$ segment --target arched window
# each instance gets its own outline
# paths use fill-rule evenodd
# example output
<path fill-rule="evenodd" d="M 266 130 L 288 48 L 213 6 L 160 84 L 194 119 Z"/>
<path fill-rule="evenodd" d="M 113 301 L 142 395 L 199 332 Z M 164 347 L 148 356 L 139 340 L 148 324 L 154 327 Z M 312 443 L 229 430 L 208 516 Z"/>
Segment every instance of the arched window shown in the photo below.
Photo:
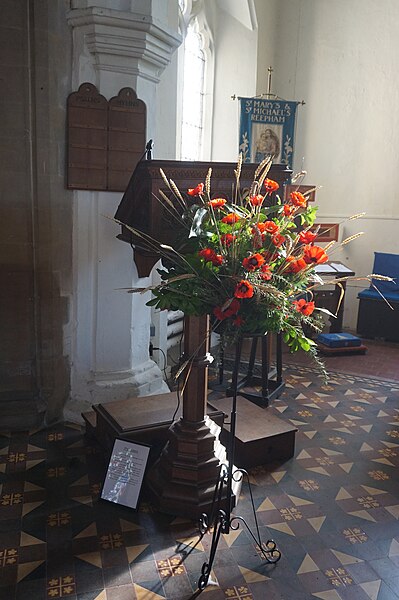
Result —
<path fill-rule="evenodd" d="M 181 154 L 181 160 L 200 160 L 202 156 L 203 127 L 204 91 L 205 59 L 203 48 L 202 36 L 196 30 L 196 26 L 195 22 L 191 21 L 187 28 L 184 44 L 183 96 L 182 101 Z"/>
<path fill-rule="evenodd" d="M 210 160 L 210 152 L 212 116 L 213 66 L 213 58 L 211 37 L 202 5 L 198 4 L 194 6 L 192 0 L 179 0 L 180 15 L 179 24 L 181 33 L 184 40 L 179 52 L 177 144 L 179 159 L 184 160 Z"/>

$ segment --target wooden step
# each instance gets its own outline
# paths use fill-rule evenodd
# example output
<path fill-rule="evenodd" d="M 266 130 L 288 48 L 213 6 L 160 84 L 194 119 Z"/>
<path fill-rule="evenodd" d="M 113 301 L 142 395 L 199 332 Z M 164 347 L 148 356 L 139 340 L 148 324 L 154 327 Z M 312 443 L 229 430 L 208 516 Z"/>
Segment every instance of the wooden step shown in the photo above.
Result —
<path fill-rule="evenodd" d="M 295 448 L 295 436 L 297 429 L 293 425 L 274 415 L 271 408 L 261 408 L 242 396 L 237 396 L 237 411 L 235 445 L 235 456 L 234 463 L 239 467 L 247 469 L 256 466 L 287 460 L 293 456 Z M 233 398 L 221 398 L 207 401 L 213 408 L 224 412 L 229 422 Z M 220 438 L 223 444 L 228 445 L 229 426 L 225 424 Z"/>
<path fill-rule="evenodd" d="M 82 417 L 85 423 L 86 434 L 89 436 L 95 436 L 97 421 L 97 416 L 95 412 L 96 411 L 88 411 L 83 413 L 82 412 Z"/>
<path fill-rule="evenodd" d="M 178 404 L 178 397 L 175 391 L 170 393 L 130 398 L 125 400 L 111 402 L 104 404 L 93 405 L 93 410 L 96 416 L 96 422 L 95 435 L 102 446 L 109 450 L 112 448 L 115 437 L 147 444 L 154 446 L 151 458 L 160 452 L 168 439 L 168 431 L 173 422 L 174 415 L 175 421 L 180 419 L 182 412 L 182 403 Z M 208 416 L 221 427 L 223 423 L 223 412 L 209 406 Z"/>

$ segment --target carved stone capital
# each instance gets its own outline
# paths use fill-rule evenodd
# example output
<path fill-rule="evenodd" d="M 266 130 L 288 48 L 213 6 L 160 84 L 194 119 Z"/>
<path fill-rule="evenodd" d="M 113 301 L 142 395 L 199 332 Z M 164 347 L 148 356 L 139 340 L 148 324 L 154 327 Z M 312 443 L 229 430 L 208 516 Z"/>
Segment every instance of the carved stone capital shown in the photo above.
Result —
<path fill-rule="evenodd" d="M 73 9 L 68 12 L 68 22 L 73 28 L 82 30 L 88 49 L 95 57 L 95 67 L 100 70 L 116 72 L 142 77 L 158 84 L 163 71 L 170 61 L 173 53 L 182 41 L 180 36 L 166 27 L 164 23 L 151 16 L 106 8 L 91 7 L 83 9 Z"/>

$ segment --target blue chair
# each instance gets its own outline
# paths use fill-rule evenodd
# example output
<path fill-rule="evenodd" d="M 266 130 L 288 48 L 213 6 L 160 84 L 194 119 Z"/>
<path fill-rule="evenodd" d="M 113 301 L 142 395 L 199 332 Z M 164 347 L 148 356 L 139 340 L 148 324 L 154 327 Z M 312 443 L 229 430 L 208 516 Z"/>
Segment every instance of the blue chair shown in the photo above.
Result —
<path fill-rule="evenodd" d="M 395 281 L 391 282 L 373 280 L 373 284 L 380 290 L 380 294 L 371 284 L 369 288 L 362 291 L 358 294 L 359 301 L 359 306 L 357 326 L 357 333 L 361 336 L 367 338 L 381 338 L 390 341 L 399 342 L 399 255 L 379 252 L 374 252 L 374 258 L 373 273 L 393 277 Z M 394 310 L 389 307 L 384 298 L 390 303 Z"/>

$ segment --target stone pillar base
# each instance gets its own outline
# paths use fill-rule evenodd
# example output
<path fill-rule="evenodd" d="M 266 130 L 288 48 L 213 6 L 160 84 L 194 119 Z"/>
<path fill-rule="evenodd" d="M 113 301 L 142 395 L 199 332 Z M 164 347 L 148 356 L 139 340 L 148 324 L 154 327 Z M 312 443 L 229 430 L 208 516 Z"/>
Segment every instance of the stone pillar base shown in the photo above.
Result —
<path fill-rule="evenodd" d="M 98 375 L 94 378 L 90 380 L 75 382 L 74 387 L 75 393 L 67 403 L 64 409 L 64 419 L 69 421 L 82 423 L 83 421 L 81 414 L 92 409 L 93 404 L 104 404 L 118 400 L 124 400 L 130 397 L 138 397 L 166 393 L 170 392 L 169 387 L 163 379 L 162 374 L 157 364 L 153 360 L 148 360 L 135 368 L 127 372 L 110 373 Z"/>

